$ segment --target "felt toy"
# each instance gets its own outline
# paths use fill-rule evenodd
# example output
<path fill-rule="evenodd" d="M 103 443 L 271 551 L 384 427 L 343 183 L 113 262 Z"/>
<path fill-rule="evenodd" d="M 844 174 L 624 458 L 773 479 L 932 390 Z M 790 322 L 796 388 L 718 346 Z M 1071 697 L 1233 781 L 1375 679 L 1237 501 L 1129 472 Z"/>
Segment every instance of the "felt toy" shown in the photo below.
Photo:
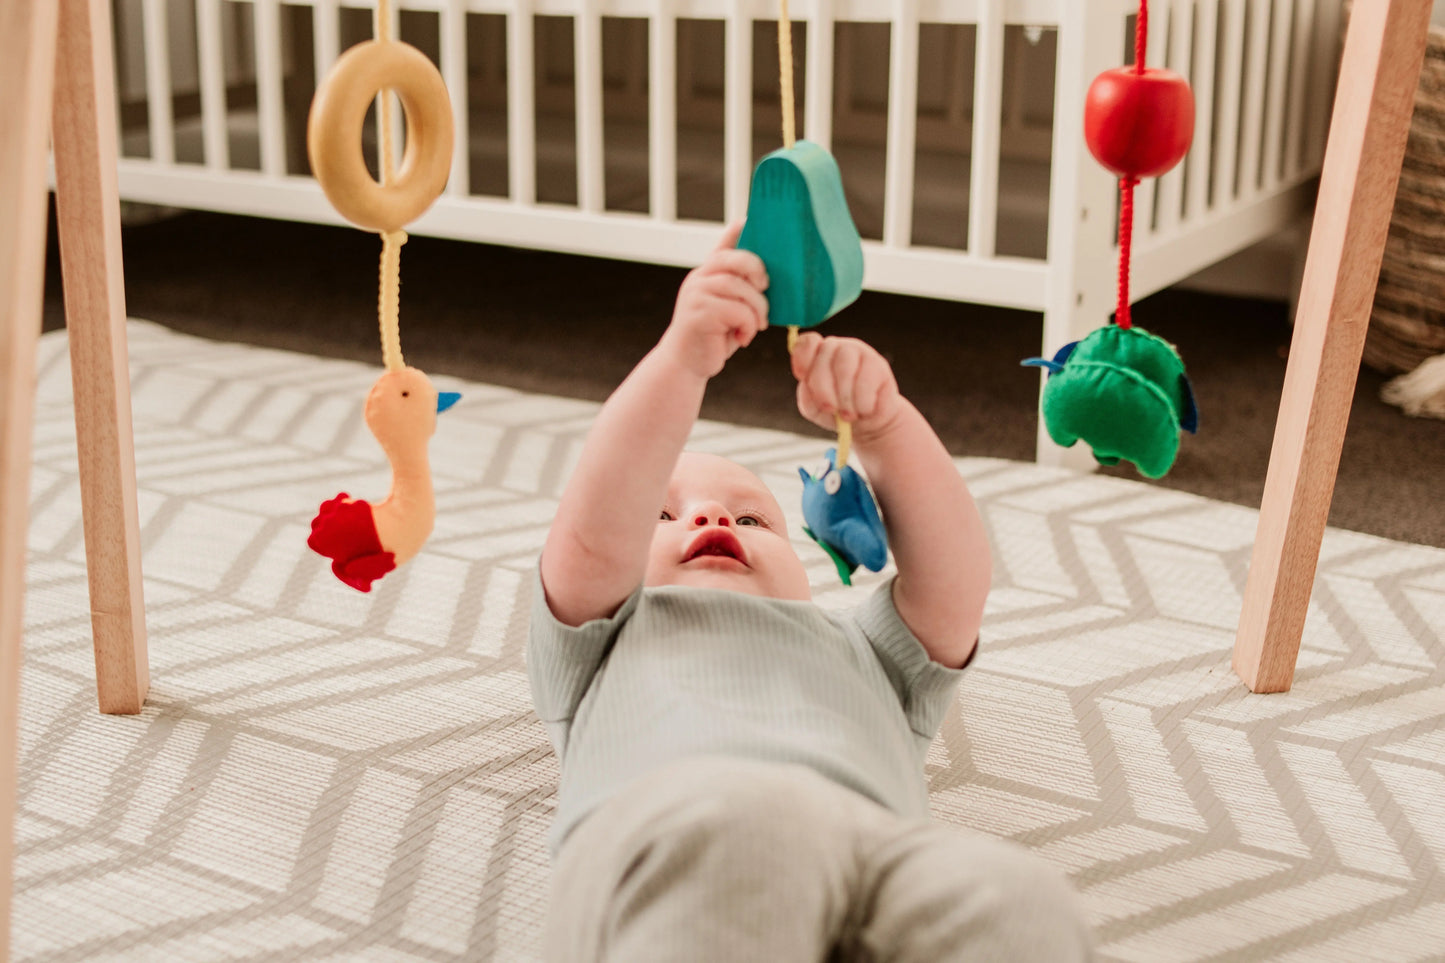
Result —
<path fill-rule="evenodd" d="M 360 227 L 379 232 L 383 238 L 378 309 L 385 371 L 369 390 L 363 418 L 391 464 L 392 482 L 388 496 L 376 505 L 343 492 L 320 504 L 307 545 L 332 561 L 332 571 L 345 584 L 367 593 L 374 581 L 415 556 L 430 535 L 435 521 L 435 504 L 428 459 L 428 442 L 435 430 L 437 414 L 450 408 L 460 396 L 453 392 L 438 392 L 424 373 L 403 363 L 399 337 L 399 257 L 407 236 L 402 228 L 430 207 L 447 181 L 452 151 L 451 109 L 441 76 L 422 52 L 390 38 L 390 0 L 379 0 L 375 40 L 356 45 L 341 56 L 315 95 L 308 120 L 308 156 L 324 193 L 342 215 Z M 396 90 L 408 124 L 401 170 L 395 170 L 390 95 L 380 97 L 380 182 L 372 181 L 359 150 L 365 114 L 374 97 L 386 90 Z"/>
<path fill-rule="evenodd" d="M 1131 461 L 1146 477 L 1159 478 L 1170 469 L 1179 450 L 1179 430 L 1198 431 L 1198 410 L 1179 353 L 1163 339 L 1133 326 L 1130 318 L 1129 275 L 1133 220 L 1133 191 L 1140 178 L 1160 176 L 1175 166 L 1188 152 L 1194 127 L 1194 99 L 1186 79 L 1172 71 L 1145 67 L 1148 15 L 1147 0 L 1141 0 L 1136 24 L 1134 65 L 1105 71 L 1095 78 L 1087 94 L 1084 123 L 1086 141 L 1096 160 L 1120 178 L 1119 263 L 1118 299 L 1114 323 L 1060 349 L 1052 360 L 1031 357 L 1022 363 L 1049 369 L 1041 400 L 1042 417 L 1052 441 L 1066 448 L 1083 439 L 1102 465 Z"/>
<path fill-rule="evenodd" d="M 886 532 L 871 494 L 862 477 L 851 466 L 837 467 L 835 449 L 829 448 L 816 476 L 800 466 L 799 471 L 804 486 L 802 504 L 807 525 L 803 529 L 832 559 L 844 584 L 851 585 L 851 576 L 860 565 L 874 572 L 880 571 L 887 562 L 887 543 Z"/>
<path fill-rule="evenodd" d="M 831 154 L 818 144 L 795 138 L 791 25 L 786 0 L 781 0 L 778 24 L 782 118 L 784 147 L 765 156 L 755 169 L 750 188 L 747 216 L 737 247 L 758 254 L 768 271 L 769 324 L 786 326 L 790 355 L 801 328 L 816 326 L 856 300 L 862 291 L 864 261 L 860 237 L 849 212 L 838 166 Z M 828 469 L 815 478 L 803 468 L 805 530 L 833 559 L 846 585 L 862 557 L 878 563 L 868 566 L 877 572 L 886 562 L 886 537 L 873 497 L 861 475 L 846 465 L 851 443 L 851 424 L 837 418 L 838 445 L 828 452 Z M 868 532 L 877 546 L 864 550 L 856 532 Z"/>

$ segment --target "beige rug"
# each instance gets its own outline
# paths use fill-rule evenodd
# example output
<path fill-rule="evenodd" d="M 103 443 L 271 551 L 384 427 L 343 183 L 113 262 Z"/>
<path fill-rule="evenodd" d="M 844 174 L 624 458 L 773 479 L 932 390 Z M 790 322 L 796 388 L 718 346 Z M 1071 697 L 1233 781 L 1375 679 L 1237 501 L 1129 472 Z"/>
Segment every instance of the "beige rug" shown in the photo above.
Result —
<path fill-rule="evenodd" d="M 42 338 L 27 597 L 13 955 L 16 960 L 533 960 L 549 877 L 543 839 L 555 804 L 556 762 L 530 706 L 522 661 L 528 574 L 595 405 L 440 379 L 465 398 L 442 418 L 433 446 L 439 525 L 425 553 L 365 596 L 342 587 L 304 543 L 316 504 L 343 488 L 364 498 L 386 492 L 388 469 L 359 417 L 373 367 L 191 339 L 139 321 L 130 328 L 152 693 L 139 718 L 96 714 L 68 366 L 63 332 Z M 1250 696 L 1228 666 L 1256 513 L 1142 484 L 994 460 L 958 462 L 984 507 L 998 567 L 981 651 L 929 759 L 937 817 L 1024 843 L 1066 870 L 1084 895 L 1104 960 L 1411 961 L 1445 957 L 1445 552 L 1332 530 L 1327 536 L 1294 691 L 1280 696 Z M 815 462 L 827 439 L 703 423 L 693 444 L 751 465 L 794 507 L 797 465 Z M 857 591 L 838 587 L 830 561 L 798 534 L 821 605 L 849 605 Z"/>

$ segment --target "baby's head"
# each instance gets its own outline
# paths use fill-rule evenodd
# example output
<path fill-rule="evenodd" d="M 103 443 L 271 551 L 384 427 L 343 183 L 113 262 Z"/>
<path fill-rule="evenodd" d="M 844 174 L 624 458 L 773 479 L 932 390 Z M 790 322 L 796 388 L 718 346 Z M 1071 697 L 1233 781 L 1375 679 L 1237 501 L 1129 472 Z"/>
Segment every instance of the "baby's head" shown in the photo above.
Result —
<path fill-rule="evenodd" d="M 653 538 L 645 580 L 646 585 L 679 585 L 725 589 L 778 599 L 809 600 L 811 596 L 807 574 L 789 539 L 781 507 L 764 483 L 756 475 L 736 463 L 715 455 L 684 452 L 676 464 Z"/>

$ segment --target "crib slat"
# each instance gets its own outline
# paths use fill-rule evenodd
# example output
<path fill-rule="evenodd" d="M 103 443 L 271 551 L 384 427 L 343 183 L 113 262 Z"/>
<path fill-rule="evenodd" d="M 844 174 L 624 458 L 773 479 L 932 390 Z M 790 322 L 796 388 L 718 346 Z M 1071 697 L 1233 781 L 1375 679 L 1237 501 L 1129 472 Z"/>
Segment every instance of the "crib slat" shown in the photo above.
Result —
<path fill-rule="evenodd" d="M 677 182 L 677 117 L 675 80 L 677 73 L 677 22 L 670 0 L 654 0 L 649 26 L 649 135 L 650 215 L 657 220 L 670 222 L 676 219 Z"/>
<path fill-rule="evenodd" d="M 1210 167 L 1215 129 L 1213 123 L 1219 5 L 1218 0 L 1202 0 L 1197 9 L 1198 56 L 1195 60 L 1191 82 L 1196 98 L 1195 128 L 1191 150 L 1186 158 L 1187 188 L 1184 217 L 1186 222 L 1193 223 L 1203 216 L 1209 204 Z"/>
<path fill-rule="evenodd" d="M 603 133 L 601 20 L 597 0 L 578 0 L 579 8 L 574 20 L 576 122 L 578 195 L 579 206 L 583 211 L 600 212 L 604 206 L 604 156 Z"/>
<path fill-rule="evenodd" d="M 536 197 L 536 180 L 534 68 L 535 53 L 534 22 L 531 0 L 512 0 L 512 6 L 507 15 L 508 115 L 507 141 L 508 147 L 509 196 L 514 203 L 525 206 L 534 205 Z"/>
<path fill-rule="evenodd" d="M 142 7 L 150 155 L 154 162 L 166 165 L 174 163 L 174 135 L 166 0 L 144 0 Z"/>
<path fill-rule="evenodd" d="M 883 243 L 889 247 L 907 247 L 911 239 L 916 140 L 919 26 L 916 0 L 894 0 L 891 33 L 887 147 L 886 151 Z"/>
<path fill-rule="evenodd" d="M 1221 12 L 1223 20 L 1223 45 L 1220 56 L 1218 144 L 1215 154 L 1214 195 L 1212 209 L 1221 210 L 1231 206 L 1236 195 L 1236 180 L 1238 168 L 1240 116 L 1246 18 L 1246 0 L 1223 0 Z"/>
<path fill-rule="evenodd" d="M 1243 111 L 1238 181 L 1238 200 L 1243 201 L 1253 198 L 1259 191 L 1261 180 L 1261 139 L 1267 78 L 1265 73 L 1271 0 L 1249 0 L 1248 35 L 1249 39 L 1243 99 Z"/>
<path fill-rule="evenodd" d="M 469 194 L 469 103 L 466 18 L 466 0 L 449 0 L 440 13 L 441 69 L 447 87 L 452 109 L 453 125 L 453 155 L 446 193 L 464 197 Z"/>
<path fill-rule="evenodd" d="M 258 122 L 262 172 L 270 176 L 279 177 L 286 173 L 285 138 L 280 54 L 281 50 L 281 36 L 278 0 L 254 0 L 253 7 L 255 37 Z"/>
<path fill-rule="evenodd" d="M 1144 247 L 1155 232 L 1155 203 L 1158 190 L 1158 178 L 1143 178 L 1136 189 L 1134 211 L 1134 238 L 1140 247 Z M 1167 65 L 1166 42 L 1173 10 L 1169 4 L 1152 7 L 1148 27 L 1148 39 L 1146 55 L 1146 66 L 1155 67 Z"/>
<path fill-rule="evenodd" d="M 1191 78 L 1193 69 L 1193 0 L 1176 0 L 1168 5 L 1170 25 L 1167 64 L 1170 69 L 1186 78 Z M 1156 232 L 1160 234 L 1170 233 L 1177 229 L 1181 216 L 1183 183 L 1186 165 L 1181 162 L 1159 179 Z"/>
<path fill-rule="evenodd" d="M 744 14 L 741 0 L 730 0 L 725 29 L 724 128 L 724 201 L 725 219 L 731 221 L 745 216 L 746 212 L 752 160 L 751 104 L 752 88 L 752 20 Z"/>
<path fill-rule="evenodd" d="M 991 257 L 995 254 L 1001 137 L 1001 123 L 1005 33 L 1003 0 L 981 0 L 976 31 L 975 70 L 969 196 L 968 252 L 979 257 Z"/>
<path fill-rule="evenodd" d="M 1334 70 L 1338 61 L 1342 8 L 1335 0 L 1320 0 L 1317 12 L 1317 29 L 1314 38 L 1310 89 L 1311 93 L 1310 113 L 1304 164 L 1306 170 L 1313 172 L 1320 170 L 1326 141 L 1334 82 Z"/>
<path fill-rule="evenodd" d="M 1290 51 L 1290 32 L 1294 0 L 1274 0 L 1270 48 L 1269 80 L 1267 90 L 1264 135 L 1264 164 L 1262 183 L 1265 190 L 1270 190 L 1280 182 L 1285 132 L 1285 103 Z"/>
<path fill-rule="evenodd" d="M 1306 125 L 1306 81 L 1310 71 L 1310 53 L 1315 23 L 1315 0 L 1295 0 L 1296 20 L 1290 67 L 1290 97 L 1287 111 L 1286 140 L 1284 148 L 1283 177 L 1287 180 L 1294 180 L 1301 172 L 1302 139 Z"/>
<path fill-rule="evenodd" d="M 229 168 L 229 146 L 227 130 L 227 113 L 223 69 L 222 34 L 220 24 L 220 0 L 197 0 L 197 33 L 203 149 L 205 166 L 210 170 L 220 171 Z"/>
<path fill-rule="evenodd" d="M 807 138 L 830 151 L 833 121 L 835 20 L 831 3 L 814 0 L 808 23 L 807 42 L 806 86 L 804 128 Z"/>

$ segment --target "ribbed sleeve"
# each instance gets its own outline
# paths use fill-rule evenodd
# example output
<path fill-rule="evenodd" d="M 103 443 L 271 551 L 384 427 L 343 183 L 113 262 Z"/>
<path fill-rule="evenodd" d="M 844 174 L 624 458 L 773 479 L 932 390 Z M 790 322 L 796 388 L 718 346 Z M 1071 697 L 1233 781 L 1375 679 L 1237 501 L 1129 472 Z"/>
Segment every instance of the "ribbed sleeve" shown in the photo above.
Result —
<path fill-rule="evenodd" d="M 933 660 L 922 644 L 897 613 L 892 594 L 894 580 L 891 579 L 876 589 L 857 613 L 857 622 L 874 650 L 897 693 L 912 732 L 926 740 L 931 740 L 936 733 L 953 698 L 964 670 L 947 667 Z"/>
<path fill-rule="evenodd" d="M 535 709 L 540 719 L 546 723 L 559 756 L 565 752 L 566 729 L 621 627 L 631 617 L 641 595 L 641 587 L 632 594 L 612 617 L 592 620 L 576 627 L 564 625 L 553 616 L 547 603 L 539 566 L 533 572 L 530 628 L 526 650 L 526 664 Z"/>

